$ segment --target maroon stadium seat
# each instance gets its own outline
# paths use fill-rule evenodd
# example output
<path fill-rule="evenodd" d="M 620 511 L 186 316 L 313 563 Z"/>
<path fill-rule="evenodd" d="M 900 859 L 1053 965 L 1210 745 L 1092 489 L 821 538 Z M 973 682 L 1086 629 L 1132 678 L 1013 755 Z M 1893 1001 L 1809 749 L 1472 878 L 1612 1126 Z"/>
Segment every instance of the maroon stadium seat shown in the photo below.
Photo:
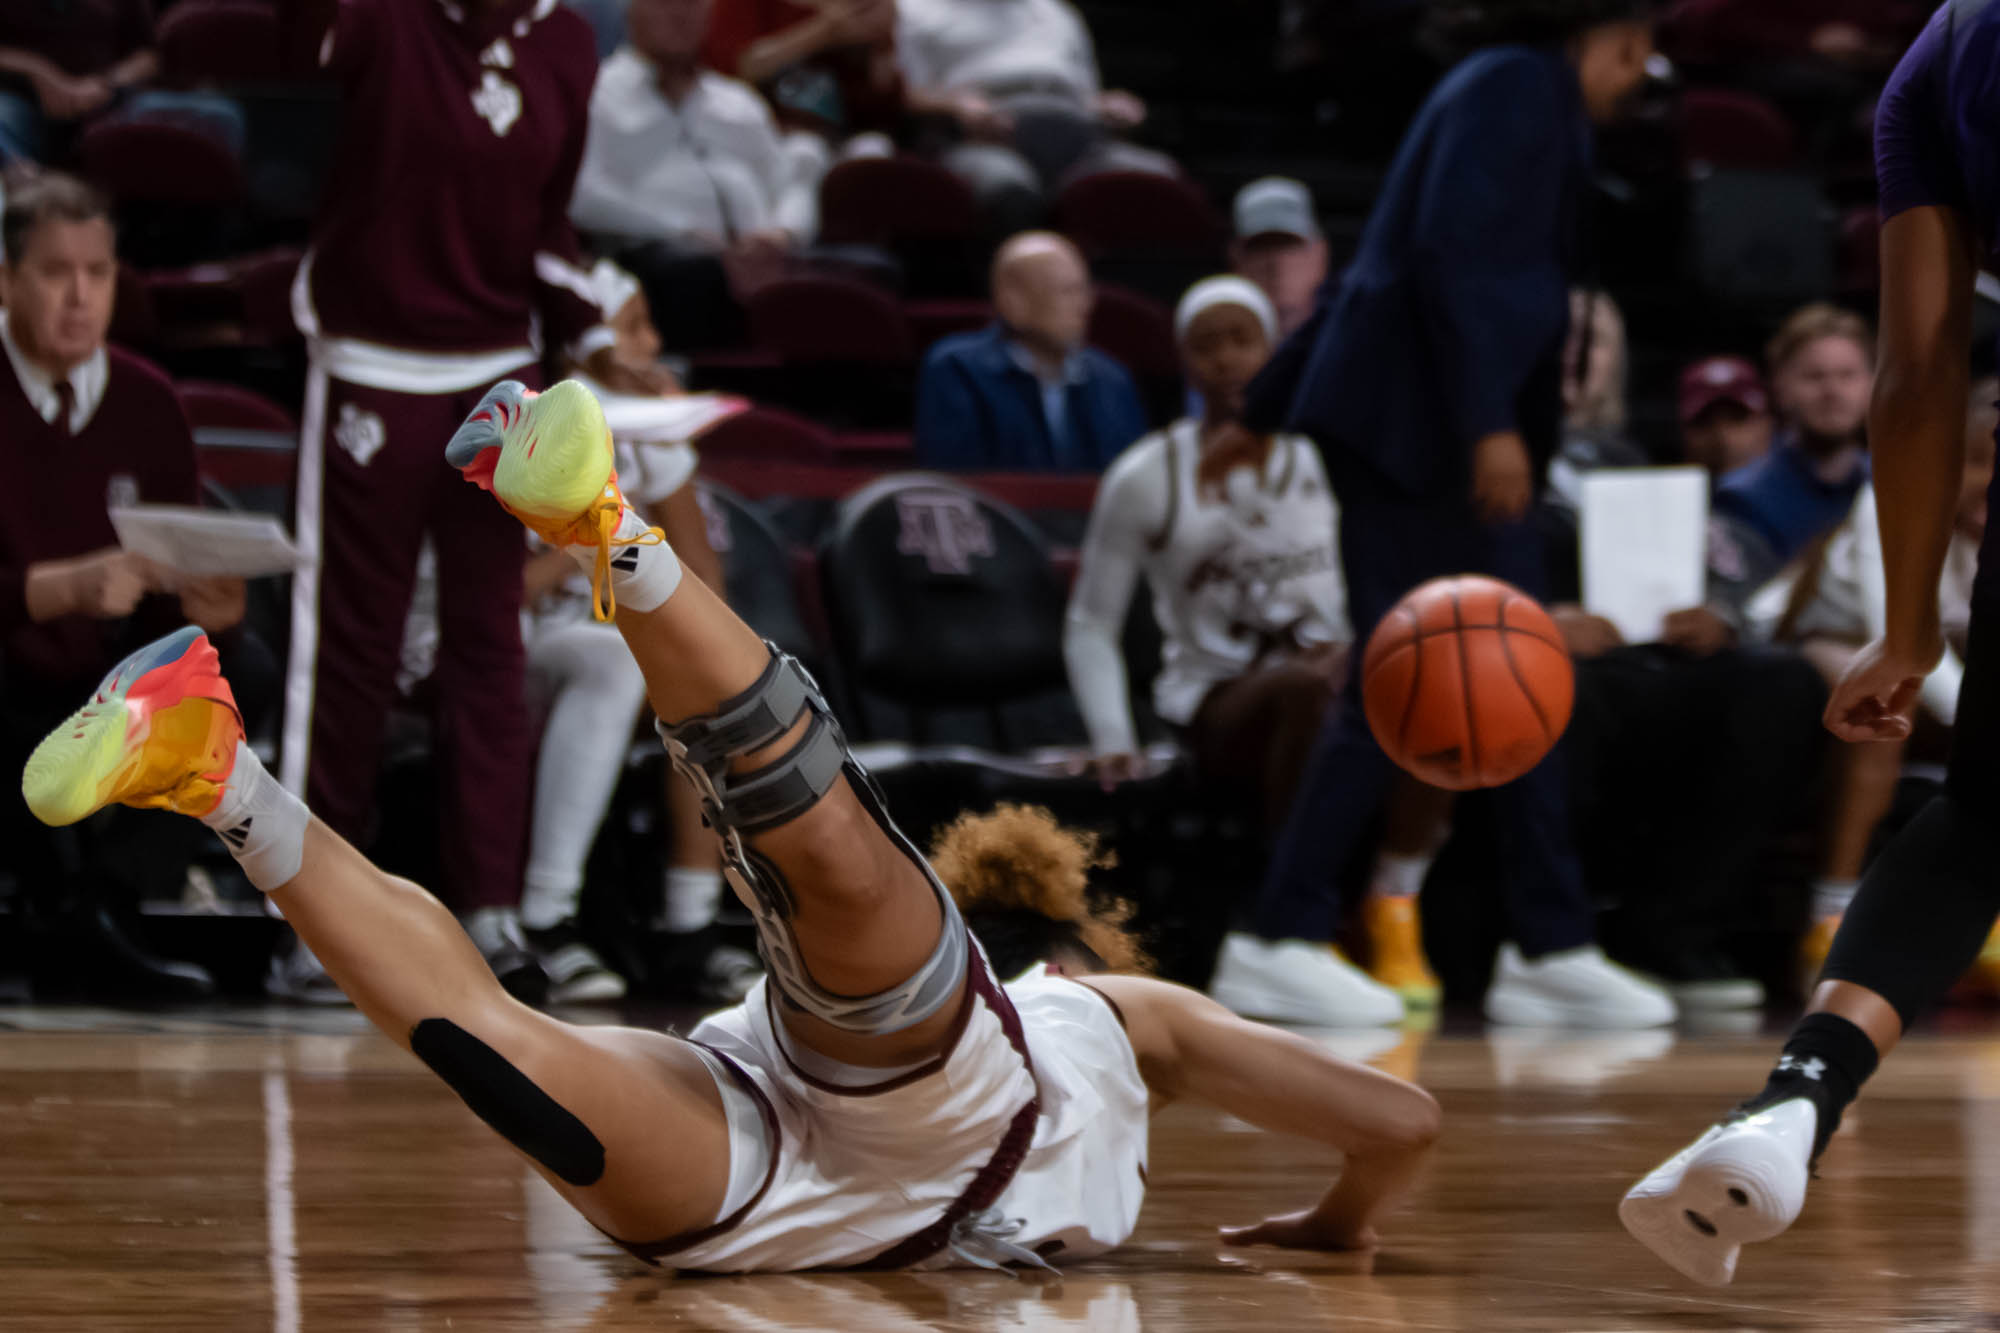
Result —
<path fill-rule="evenodd" d="M 278 18 L 275 8 L 258 0 L 183 0 L 164 15 L 157 32 L 164 81 L 170 86 L 186 88 L 209 84 L 232 85 L 276 83 L 280 75 Z"/>
<path fill-rule="evenodd" d="M 908 300 L 903 307 L 914 341 L 919 349 L 926 349 L 941 338 L 982 328 L 991 323 L 996 314 L 990 302 L 977 299 Z"/>
<path fill-rule="evenodd" d="M 704 460 L 822 463 L 834 461 L 835 451 L 833 437 L 816 423 L 788 412 L 764 407 L 754 407 L 718 424 L 703 435 L 698 445 Z"/>
<path fill-rule="evenodd" d="M 1089 326 L 1088 341 L 1123 364 L 1133 375 L 1143 378 L 1177 376 L 1181 368 L 1169 310 L 1147 297 L 1113 286 L 1099 285 Z"/>
<path fill-rule="evenodd" d="M 801 275 L 782 279 L 761 289 L 746 303 L 754 341 L 795 365 L 906 366 L 915 360 L 915 345 L 901 309 L 894 299 L 874 286 L 850 279 L 818 275 Z"/>
<path fill-rule="evenodd" d="M 858 158 L 838 163 L 821 181 L 819 241 L 830 244 L 885 244 L 902 239 L 966 237 L 973 230 L 974 206 L 970 189 L 947 169 L 919 158 L 900 156 L 881 158 Z"/>
<path fill-rule="evenodd" d="M 144 276 L 128 265 L 121 263 L 118 270 L 112 321 L 109 333 L 110 341 L 123 346 L 142 349 L 152 348 L 158 340 L 159 322 L 150 291 Z"/>
<path fill-rule="evenodd" d="M 293 482 L 297 462 L 298 422 L 286 408 L 250 390 L 228 383 L 191 380 L 177 383 L 176 390 L 195 437 L 198 465 L 203 477 L 233 490 L 288 490 Z"/>
<path fill-rule="evenodd" d="M 1205 259 L 1220 257 L 1225 234 L 1222 223 L 1199 188 L 1184 179 L 1150 172 L 1106 171 L 1071 179 L 1057 198 L 1054 211 L 1057 228 L 1090 254 L 1135 253 Z"/>
<path fill-rule="evenodd" d="M 240 202 L 245 191 L 242 165 L 228 147 L 209 135 L 171 123 L 147 121 L 99 121 L 84 131 L 78 148 L 83 173 L 121 204 L 139 203 L 190 206 L 224 206 Z"/>
<path fill-rule="evenodd" d="M 1796 136 L 1791 124 L 1777 107 L 1759 96 L 1735 90 L 1714 88 L 1689 88 L 1682 96 L 1679 114 L 1679 153 L 1683 170 L 1693 171 L 1705 168 L 1782 169 L 1793 166 L 1796 156 Z"/>

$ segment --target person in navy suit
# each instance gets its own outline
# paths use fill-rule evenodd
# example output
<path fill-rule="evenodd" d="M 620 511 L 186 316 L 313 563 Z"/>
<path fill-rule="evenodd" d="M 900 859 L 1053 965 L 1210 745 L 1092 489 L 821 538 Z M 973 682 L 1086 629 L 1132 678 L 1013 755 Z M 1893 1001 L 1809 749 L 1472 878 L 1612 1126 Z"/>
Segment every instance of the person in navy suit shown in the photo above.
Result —
<path fill-rule="evenodd" d="M 1051 232 L 1023 232 L 1003 245 L 994 260 L 991 285 L 998 321 L 987 329 L 942 339 L 925 358 L 918 385 L 914 447 L 920 465 L 945 470 L 1101 472 L 1121 451 L 1148 430 L 1148 420 L 1129 372 L 1112 357 L 1083 344 L 1093 300 L 1089 271 L 1073 244 Z"/>
<path fill-rule="evenodd" d="M 1542 550 L 1526 518 L 1560 438 L 1562 361 L 1572 283 L 1587 276 L 1584 230 L 1591 183 L 1593 124 L 1612 120 L 1643 81 L 1654 49 L 1646 5 L 1634 0 L 1493 0 L 1477 18 L 1485 46 L 1449 72 L 1416 115 L 1390 168 L 1352 264 L 1323 288 L 1312 316 L 1283 345 L 1248 394 L 1246 431 L 1302 431 L 1320 444 L 1342 513 L 1340 538 L 1357 644 L 1401 597 L 1429 578 L 1471 572 L 1500 578 L 1541 596 Z M 1676 1008 L 1665 991 L 1610 964 L 1595 944 L 1595 921 L 1571 844 L 1561 762 L 1555 759 L 1492 795 L 1499 884 L 1512 925 L 1486 1003 L 1496 1022 L 1641 1027 L 1671 1022 Z M 1421 882 L 1448 799 L 1396 774 L 1365 723 L 1358 680 L 1322 730 L 1250 925 L 1264 940 L 1332 940 L 1338 920 L 1337 880 L 1397 782 L 1390 827 L 1420 830 L 1405 846 L 1384 846 L 1407 892 Z"/>

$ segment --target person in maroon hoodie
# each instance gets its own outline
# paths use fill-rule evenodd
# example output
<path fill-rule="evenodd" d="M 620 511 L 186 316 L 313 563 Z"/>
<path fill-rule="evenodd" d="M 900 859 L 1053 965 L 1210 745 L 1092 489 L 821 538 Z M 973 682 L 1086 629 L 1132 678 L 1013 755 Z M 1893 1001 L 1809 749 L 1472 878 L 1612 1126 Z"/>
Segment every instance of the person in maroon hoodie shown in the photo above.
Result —
<path fill-rule="evenodd" d="M 245 588 L 240 580 L 189 581 L 119 549 L 107 510 L 136 501 L 194 504 L 198 499 L 194 445 L 173 388 L 157 368 L 107 343 L 116 277 L 114 235 L 104 199 L 74 179 L 50 173 L 11 189 L 0 225 L 0 301 L 0 473 L 8 482 L 0 491 L 0 760 L 18 770 L 41 733 L 64 717 L 73 698 L 136 645 L 189 621 L 211 632 L 257 694 L 268 695 L 274 670 L 264 646 L 235 629 L 245 613 Z M 176 821 L 127 811 L 109 814 L 79 837 L 46 829 L 10 807 L 0 822 L 0 868 L 15 875 L 27 918 L 44 936 L 32 951 L 37 979 L 89 990 L 129 985 L 186 995 L 213 989 L 201 969 L 150 957 L 129 939 L 117 918 L 134 895 L 175 897 L 196 846 Z"/>
<path fill-rule="evenodd" d="M 310 350 L 295 527 L 307 563 L 295 579 L 281 779 L 350 839 L 366 834 L 420 546 L 430 538 L 445 590 L 437 671 L 444 898 L 462 913 L 519 901 L 534 744 L 523 704 L 524 656 L 519 625 L 524 547 L 517 526 L 467 492 L 441 460 L 440 447 L 491 384 L 508 377 L 538 387 L 545 355 L 564 352 L 608 388 L 658 392 L 672 384 L 661 370 L 621 363 L 593 302 L 566 212 L 583 149 L 597 58 L 588 23 L 552 0 L 285 0 L 286 49 L 311 58 L 343 91 L 343 129 L 292 301 Z M 478 941 L 503 979 L 532 994 L 540 979 L 519 940 Z M 274 972 L 273 989 L 308 999 L 329 995 L 311 955 L 298 950 Z"/>

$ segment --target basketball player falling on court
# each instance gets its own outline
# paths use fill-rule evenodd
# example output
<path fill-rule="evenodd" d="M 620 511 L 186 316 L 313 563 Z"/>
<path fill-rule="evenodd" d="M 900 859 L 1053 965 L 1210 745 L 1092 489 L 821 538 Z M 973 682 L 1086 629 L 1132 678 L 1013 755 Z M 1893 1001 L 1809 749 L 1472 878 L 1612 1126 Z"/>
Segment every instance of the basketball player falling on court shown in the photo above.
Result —
<path fill-rule="evenodd" d="M 38 817 L 62 825 L 113 802 L 173 809 L 213 826 L 362 1012 L 431 1068 L 593 1224 L 643 1258 L 694 1270 L 743 1271 L 858 1265 L 1028 1264 L 1100 1253 L 1129 1236 L 1144 1192 L 1149 1105 L 1193 1097 L 1260 1126 L 1328 1144 L 1347 1156 L 1341 1177 L 1313 1206 L 1223 1235 L 1230 1242 L 1339 1250 L 1373 1245 L 1377 1218 L 1410 1184 L 1437 1132 L 1437 1104 L 1418 1087 L 1336 1058 L 1305 1038 L 1245 1022 L 1196 992 L 1139 976 L 1033 974 L 1001 987 L 938 874 L 893 825 L 810 679 L 735 617 L 623 503 L 598 403 L 574 381 L 534 397 L 512 382 L 495 387 L 449 445 L 448 458 L 533 529 L 589 567 L 643 673 L 672 762 L 694 782 L 723 844 L 727 878 L 754 916 L 770 974 L 741 1005 L 705 1020 L 688 1041 L 649 1031 L 570 1026 L 510 999 L 448 912 L 419 887 L 380 872 L 275 783 L 248 747 L 208 641 L 189 628 L 129 658 L 29 760 L 23 790 Z M 1019 809 L 963 820 L 945 837 L 940 866 L 1004 912 L 1010 927 L 1066 897 L 1068 925 L 1037 917 L 1050 941 L 1086 946 L 1110 937 L 1080 906 L 1089 848 L 1042 817 Z M 993 882 L 1012 878 L 1015 902 L 994 904 Z"/>
<path fill-rule="evenodd" d="M 2000 907 L 2000 830 L 1993 813 L 2000 786 L 2000 623 L 1998 524 L 1989 524 L 1972 603 L 1969 649 L 1946 787 L 1881 854 L 1864 879 L 1835 937 L 1808 1012 L 1793 1030 L 1763 1090 L 1629 1191 L 1619 1213 L 1633 1235 L 1681 1272 L 1703 1283 L 1724 1284 L 1732 1278 L 1742 1244 L 1774 1238 L 1798 1217 L 1812 1167 L 1856 1093 L 1913 1020 L 1954 983 L 1976 956 Z M 1861 652 L 1835 690 L 1825 717 L 1834 733 L 1849 743 L 1906 737 L 1921 684 L 1943 655 L 1938 590 L 1961 477 L 1974 278 L 2000 259 L 2000 2 L 1951 0 L 1940 8 L 1894 72 L 1878 106 L 1876 148 L 1882 216 L 1881 363 L 1869 425 L 1887 590 L 1887 634 Z"/>

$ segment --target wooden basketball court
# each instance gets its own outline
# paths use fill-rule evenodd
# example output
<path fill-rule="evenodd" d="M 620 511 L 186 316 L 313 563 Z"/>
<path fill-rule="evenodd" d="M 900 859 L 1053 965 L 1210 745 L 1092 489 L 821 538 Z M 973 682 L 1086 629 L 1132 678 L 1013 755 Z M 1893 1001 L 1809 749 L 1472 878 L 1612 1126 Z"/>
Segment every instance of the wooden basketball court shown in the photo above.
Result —
<path fill-rule="evenodd" d="M 1748 1255 L 1736 1286 L 1716 1292 L 1683 1283 L 1623 1235 L 1612 1211 L 1622 1190 L 1734 1097 L 1759 1084 L 1776 1042 L 1758 1035 L 1329 1034 L 1334 1047 L 1420 1079 L 1446 1106 L 1446 1139 L 1429 1179 L 1374 1258 L 1219 1249 L 1212 1229 L 1308 1202 L 1335 1168 L 1333 1157 L 1194 1109 L 1172 1108 L 1154 1122 L 1151 1190 L 1137 1235 L 1116 1255 L 1071 1269 L 1057 1286 L 987 1272 L 684 1279 L 642 1268 L 583 1224 L 420 1066 L 346 1013 L 232 1008 L 167 1016 L 28 1008 L 0 1011 L 0 1321 L 5 1330 L 602 1330 L 986 1330 L 1115 1333 L 1323 1328 L 1455 1330 L 1992 1329 L 2000 1298 L 2000 1046 L 1995 1036 L 1918 1036 L 1887 1066 L 1828 1158 L 1800 1226 Z"/>

